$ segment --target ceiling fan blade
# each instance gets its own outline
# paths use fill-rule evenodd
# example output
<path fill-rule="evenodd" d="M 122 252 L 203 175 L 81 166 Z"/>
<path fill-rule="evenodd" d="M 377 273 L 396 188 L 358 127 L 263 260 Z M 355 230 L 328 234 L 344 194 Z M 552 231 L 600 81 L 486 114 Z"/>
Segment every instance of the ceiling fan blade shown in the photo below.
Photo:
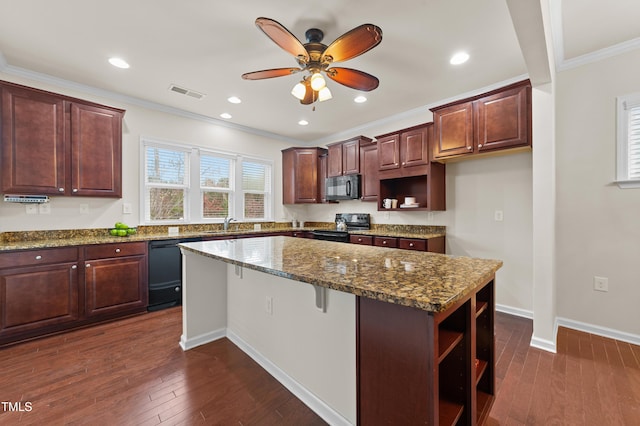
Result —
<path fill-rule="evenodd" d="M 277 77 L 290 75 L 299 72 L 303 70 L 300 68 L 279 68 L 275 69 L 269 69 L 246 73 L 242 75 L 242 78 L 246 80 L 257 80 Z"/>
<path fill-rule="evenodd" d="M 363 24 L 342 35 L 328 46 L 322 55 L 321 62 L 339 62 L 348 60 L 358 56 L 377 46 L 382 40 L 382 30 L 378 26 L 371 24 Z"/>
<path fill-rule="evenodd" d="M 303 45 L 294 35 L 278 22 L 268 18 L 258 17 L 255 22 L 257 27 L 263 31 L 266 35 L 280 47 L 301 61 L 305 63 L 309 61 L 309 54 Z"/>
<path fill-rule="evenodd" d="M 334 81 L 341 84 L 354 89 L 364 91 L 370 91 L 376 89 L 379 84 L 379 80 L 374 76 L 358 70 L 347 68 L 335 67 L 337 68 L 331 68 L 326 71 L 327 76 Z"/>

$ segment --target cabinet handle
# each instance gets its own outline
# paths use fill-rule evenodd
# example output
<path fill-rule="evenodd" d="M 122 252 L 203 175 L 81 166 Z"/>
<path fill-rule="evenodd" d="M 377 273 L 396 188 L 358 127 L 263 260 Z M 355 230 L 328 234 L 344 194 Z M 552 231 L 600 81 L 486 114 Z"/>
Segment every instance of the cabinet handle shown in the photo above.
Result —
<path fill-rule="evenodd" d="M 409 243 L 409 247 L 414 247 L 414 244 L 413 243 Z"/>
<path fill-rule="evenodd" d="M 116 248 L 115 251 L 115 253 L 120 253 L 121 250 L 118 248 Z"/>
<path fill-rule="evenodd" d="M 88 263 L 84 266 L 87 268 L 91 267 L 92 266 Z"/>
<path fill-rule="evenodd" d="M 60 192 L 64 192 L 64 188 L 61 187 L 57 190 Z"/>
<path fill-rule="evenodd" d="M 40 255 L 38 255 L 36 256 L 35 257 L 36 260 L 41 260 L 42 258 L 42 256 Z"/>
<path fill-rule="evenodd" d="M 78 191 L 78 189 L 77 188 L 73 188 L 72 192 L 77 193 Z"/>
<path fill-rule="evenodd" d="M 73 269 L 77 269 L 77 265 L 74 265 L 70 268 Z"/>

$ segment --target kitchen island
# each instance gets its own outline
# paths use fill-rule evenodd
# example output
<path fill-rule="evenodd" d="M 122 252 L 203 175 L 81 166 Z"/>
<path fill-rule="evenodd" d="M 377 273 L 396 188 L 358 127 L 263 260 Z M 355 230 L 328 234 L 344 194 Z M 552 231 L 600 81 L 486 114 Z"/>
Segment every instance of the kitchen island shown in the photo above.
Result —
<path fill-rule="evenodd" d="M 181 244 L 184 259 L 183 332 L 180 344 L 184 350 L 227 336 L 330 424 L 475 424 L 483 422 L 494 395 L 493 280 L 503 262 L 287 237 L 264 237 L 245 240 L 226 240 Z"/>

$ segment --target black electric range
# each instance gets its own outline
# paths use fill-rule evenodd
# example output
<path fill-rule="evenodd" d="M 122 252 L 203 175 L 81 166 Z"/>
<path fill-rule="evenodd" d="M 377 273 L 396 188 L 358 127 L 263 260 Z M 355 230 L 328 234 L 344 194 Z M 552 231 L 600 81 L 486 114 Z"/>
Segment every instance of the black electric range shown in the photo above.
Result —
<path fill-rule="evenodd" d="M 335 219 L 336 229 L 332 230 L 317 230 L 313 231 L 314 239 L 329 241 L 345 242 L 349 242 L 349 231 L 364 230 L 370 229 L 370 215 L 367 213 L 337 213 Z M 337 230 L 337 224 L 344 221 L 347 230 Z"/>

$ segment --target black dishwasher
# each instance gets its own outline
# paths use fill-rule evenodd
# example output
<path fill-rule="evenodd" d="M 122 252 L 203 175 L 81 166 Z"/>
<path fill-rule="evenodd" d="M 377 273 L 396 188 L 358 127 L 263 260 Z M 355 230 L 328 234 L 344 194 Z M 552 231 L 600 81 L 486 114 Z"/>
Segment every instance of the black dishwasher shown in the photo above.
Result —
<path fill-rule="evenodd" d="M 182 259 L 180 250 L 177 245 L 181 243 L 202 241 L 202 238 L 187 238 L 183 239 L 178 239 L 149 241 L 148 260 L 149 300 L 148 311 L 155 311 L 182 304 Z"/>

